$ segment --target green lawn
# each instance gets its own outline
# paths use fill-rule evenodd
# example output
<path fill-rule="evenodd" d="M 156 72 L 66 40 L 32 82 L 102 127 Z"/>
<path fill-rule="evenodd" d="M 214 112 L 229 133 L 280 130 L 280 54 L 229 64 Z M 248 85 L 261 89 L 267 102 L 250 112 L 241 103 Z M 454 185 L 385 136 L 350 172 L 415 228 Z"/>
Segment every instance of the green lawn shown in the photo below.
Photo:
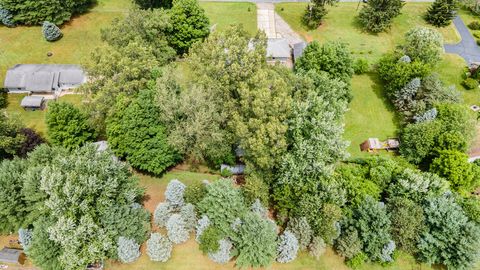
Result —
<path fill-rule="evenodd" d="M 222 30 L 232 24 L 242 24 L 245 30 L 253 36 L 257 30 L 257 25 L 256 8 L 255 4 L 251 3 L 243 2 L 230 2 L 226 3 L 216 2 L 201 2 L 200 4 L 205 10 L 207 15 L 210 19 L 211 25 L 216 25 L 216 30 Z"/>
<path fill-rule="evenodd" d="M 404 34 L 410 29 L 419 25 L 431 27 L 426 24 L 422 17 L 431 3 L 416 3 L 408 2 L 404 7 L 401 15 L 394 19 L 391 29 L 385 33 L 373 34 L 363 31 L 356 18 L 358 3 L 340 3 L 333 7 L 329 8 L 329 12 L 321 26 L 314 30 L 307 30 L 301 23 L 301 17 L 305 8 L 305 3 L 282 3 L 276 5 L 276 10 L 290 25 L 295 31 L 299 33 L 308 41 L 316 40 L 320 42 L 339 40 L 348 43 L 355 58 L 366 58 L 371 65 L 375 64 L 383 54 L 393 51 L 395 47 L 403 42 Z M 384 97 L 382 87 L 375 75 L 354 76 L 352 82 L 353 98 L 346 116 L 344 138 L 352 142 L 348 150 L 353 157 L 370 155 L 360 152 L 359 144 L 369 137 L 376 137 L 382 140 L 396 135 L 398 126 L 394 111 L 388 101 Z M 466 91 L 460 86 L 462 69 L 465 63 L 459 56 L 446 54 L 436 69 L 446 83 L 455 85 L 462 91 L 467 104 L 478 103 L 480 99 L 479 90 L 471 91 Z M 460 41 L 460 37 L 454 26 L 450 26 L 438 29 L 442 34 L 447 43 L 456 43 Z"/>
<path fill-rule="evenodd" d="M 317 29 L 308 31 L 301 23 L 301 17 L 304 11 L 306 3 L 282 3 L 276 5 L 276 10 L 290 25 L 295 31 L 299 33 L 308 41 L 317 40 L 321 42 L 336 40 L 340 40 L 349 44 L 352 52 L 356 57 L 364 57 L 371 61 L 376 61 L 382 54 L 392 51 L 399 44 L 403 41 L 404 34 L 412 28 L 418 25 L 433 27 L 426 24 L 422 17 L 431 3 L 414 3 L 408 2 L 402 10 L 402 14 L 395 18 L 390 30 L 386 32 L 378 34 L 371 34 L 363 31 L 356 18 L 358 3 L 340 3 L 333 7 L 329 7 L 329 12 L 325 19 L 323 24 Z M 453 43 L 460 41 L 460 37 L 453 25 L 444 28 L 438 29 L 443 35 L 446 42 Z"/>
<path fill-rule="evenodd" d="M 121 16 L 128 11 L 131 6 L 130 0 L 99 0 L 97 6 L 93 8 L 91 12 L 85 14 L 77 17 L 61 27 L 64 37 L 59 41 L 52 43 L 45 41 L 42 35 L 41 26 L 8 28 L 0 26 L 0 82 L 3 82 L 6 70 L 10 67 L 16 64 L 27 63 L 51 63 L 74 64 L 80 64 L 89 56 L 92 49 L 101 44 L 100 35 L 100 29 L 108 26 L 113 19 Z M 47 52 L 53 52 L 53 57 L 47 57 Z"/>

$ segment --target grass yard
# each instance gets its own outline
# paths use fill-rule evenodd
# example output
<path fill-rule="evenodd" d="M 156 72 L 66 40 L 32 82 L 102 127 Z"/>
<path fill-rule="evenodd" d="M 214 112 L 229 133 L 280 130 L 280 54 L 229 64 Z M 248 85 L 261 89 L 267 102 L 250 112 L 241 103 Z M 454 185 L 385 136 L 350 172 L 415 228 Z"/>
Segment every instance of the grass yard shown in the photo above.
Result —
<path fill-rule="evenodd" d="M 211 25 L 216 25 L 216 30 L 222 30 L 232 24 L 242 24 L 245 30 L 253 36 L 257 30 L 257 19 L 256 8 L 255 4 L 246 2 L 200 2 L 200 4 L 205 10 L 207 15 L 210 19 Z"/>
<path fill-rule="evenodd" d="M 101 44 L 100 35 L 100 29 L 108 26 L 113 19 L 124 15 L 129 9 L 131 5 L 129 0 L 98 0 L 98 5 L 94 7 L 91 11 L 75 18 L 61 27 L 64 36 L 61 40 L 51 43 L 44 40 L 41 30 L 41 26 L 29 27 L 18 27 L 14 28 L 0 27 L 0 82 L 3 82 L 6 70 L 10 67 L 16 64 L 54 63 L 71 64 L 80 64 L 88 57 L 93 49 Z M 53 57 L 47 57 L 47 52 L 53 52 Z"/>
<path fill-rule="evenodd" d="M 402 14 L 395 19 L 390 30 L 384 33 L 374 34 L 363 31 L 356 18 L 358 3 L 340 3 L 330 8 L 323 24 L 317 30 L 307 30 L 301 23 L 301 19 L 306 3 L 282 3 L 276 5 L 276 10 L 290 25 L 295 31 L 299 33 L 308 41 L 317 40 L 321 42 L 338 40 L 348 43 L 355 58 L 366 58 L 373 66 L 383 54 L 393 51 L 403 41 L 405 32 L 418 25 L 435 28 L 426 24 L 422 17 L 431 3 L 418 3 L 408 2 L 402 10 Z M 352 156 L 356 157 L 368 155 L 359 151 L 359 144 L 369 137 L 377 137 L 382 140 L 396 135 L 398 126 L 394 111 L 388 101 L 384 96 L 382 87 L 375 76 L 371 75 L 354 76 L 352 81 L 353 99 L 349 111 L 346 115 L 345 139 L 351 141 L 349 151 Z M 445 54 L 443 61 L 439 63 L 437 69 L 443 80 L 450 85 L 456 85 L 462 92 L 467 104 L 480 103 L 480 90 L 466 91 L 460 86 L 462 69 L 465 64 L 462 58 L 456 55 Z M 446 43 L 456 43 L 460 41 L 460 37 L 453 24 L 447 27 L 438 29 L 442 34 Z"/>
<path fill-rule="evenodd" d="M 8 105 L 6 110 L 8 114 L 15 116 L 24 123 L 27 127 L 32 128 L 39 132 L 46 139 L 46 126 L 45 119 L 46 109 L 42 111 L 41 110 L 33 111 L 27 111 L 23 109 L 20 105 L 21 101 L 26 94 L 8 94 Z M 66 95 L 59 98 L 59 100 L 71 103 L 75 105 L 81 105 L 82 99 L 82 95 L 73 94 L 71 95 Z"/>
<path fill-rule="evenodd" d="M 383 95 L 383 90 L 379 80 L 374 73 L 356 76 L 352 80 L 352 87 L 353 99 L 349 106 L 349 110 L 346 114 L 345 119 L 345 136 L 351 143 L 347 151 L 354 157 L 367 156 L 372 154 L 361 152 L 359 146 L 366 138 L 377 137 L 383 140 L 389 137 L 395 137 L 397 128 L 395 114 L 394 110 Z M 378 152 L 382 154 L 387 152 Z"/>
<path fill-rule="evenodd" d="M 382 54 L 392 51 L 395 47 L 403 41 L 404 34 L 412 28 L 418 25 L 433 27 L 426 24 L 422 17 L 431 3 L 416 3 L 408 2 L 402 10 L 402 14 L 395 18 L 392 26 L 390 30 L 386 32 L 377 34 L 373 34 L 363 31 L 359 23 L 356 18 L 358 3 L 339 3 L 333 7 L 329 7 L 329 12 L 326 17 L 323 24 L 316 30 L 308 30 L 301 24 L 301 20 L 306 4 L 300 3 L 282 3 L 276 5 L 276 10 L 290 25 L 294 30 L 300 34 L 308 41 L 317 40 L 321 42 L 336 40 L 341 40 L 349 44 L 353 54 L 357 57 L 364 57 L 370 61 L 377 61 Z M 453 25 L 438 29 L 442 34 L 446 42 L 451 43 L 456 43 L 460 41 L 460 37 Z"/>

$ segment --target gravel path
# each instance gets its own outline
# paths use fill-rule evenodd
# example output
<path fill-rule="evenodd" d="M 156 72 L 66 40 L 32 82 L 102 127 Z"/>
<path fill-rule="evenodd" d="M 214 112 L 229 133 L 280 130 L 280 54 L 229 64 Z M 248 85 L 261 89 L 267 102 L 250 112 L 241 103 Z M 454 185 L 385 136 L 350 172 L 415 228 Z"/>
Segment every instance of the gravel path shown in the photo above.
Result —
<path fill-rule="evenodd" d="M 452 53 L 460 55 L 468 63 L 476 62 L 480 62 L 480 48 L 477 44 L 475 40 L 461 18 L 458 15 L 453 21 L 455 26 L 457 30 L 461 36 L 461 42 L 456 44 L 446 44 L 444 45 L 446 53 Z"/>

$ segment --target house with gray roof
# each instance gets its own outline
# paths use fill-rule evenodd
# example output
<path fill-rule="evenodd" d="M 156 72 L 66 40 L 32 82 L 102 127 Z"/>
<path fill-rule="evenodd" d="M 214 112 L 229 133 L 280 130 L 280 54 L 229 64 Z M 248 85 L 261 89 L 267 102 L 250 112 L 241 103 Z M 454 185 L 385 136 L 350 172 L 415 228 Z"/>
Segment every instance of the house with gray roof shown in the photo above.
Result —
<path fill-rule="evenodd" d="M 307 45 L 305 42 L 295 43 L 297 44 L 290 45 L 287 39 L 283 38 L 271 38 L 267 40 L 267 63 L 272 64 L 279 63 L 289 68 L 293 68 L 294 62 L 302 55 L 304 50 Z"/>
<path fill-rule="evenodd" d="M 75 88 L 86 82 L 87 78 L 85 73 L 81 67 L 77 65 L 49 64 L 19 64 L 11 68 L 7 71 L 4 83 L 4 88 L 11 93 L 51 94 L 58 96 L 61 91 L 69 89 Z"/>

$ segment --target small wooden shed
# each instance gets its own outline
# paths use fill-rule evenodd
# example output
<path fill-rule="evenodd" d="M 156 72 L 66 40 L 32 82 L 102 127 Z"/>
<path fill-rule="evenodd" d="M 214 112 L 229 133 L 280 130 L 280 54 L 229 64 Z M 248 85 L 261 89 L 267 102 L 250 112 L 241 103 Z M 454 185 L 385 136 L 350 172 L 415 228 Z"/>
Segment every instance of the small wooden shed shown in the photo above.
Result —
<path fill-rule="evenodd" d="M 23 251 L 22 250 L 9 248 L 4 247 L 0 252 L 0 262 L 4 263 L 13 264 L 18 264 L 23 265 L 26 259 L 26 257 Z"/>
<path fill-rule="evenodd" d="M 35 110 L 40 109 L 38 110 L 43 110 L 45 102 L 45 98 L 42 96 L 27 96 L 23 98 L 21 102 L 21 107 L 22 107 L 26 110 Z"/>
<path fill-rule="evenodd" d="M 381 141 L 377 138 L 369 138 L 361 144 L 360 143 L 360 147 L 361 151 L 368 152 L 375 152 L 378 150 L 394 150 L 399 148 L 400 143 L 398 139 L 394 138 L 390 138 L 385 141 Z"/>

